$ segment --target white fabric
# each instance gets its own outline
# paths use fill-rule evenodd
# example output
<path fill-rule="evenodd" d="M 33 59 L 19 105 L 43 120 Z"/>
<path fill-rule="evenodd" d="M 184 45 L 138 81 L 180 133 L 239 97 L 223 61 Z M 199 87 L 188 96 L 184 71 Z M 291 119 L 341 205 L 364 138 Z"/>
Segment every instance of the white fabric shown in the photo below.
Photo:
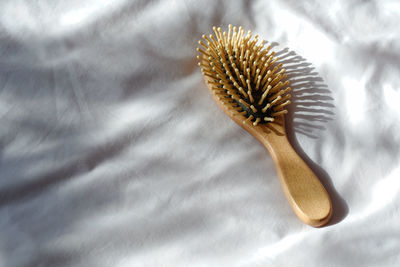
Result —
<path fill-rule="evenodd" d="M 400 33 L 399 29 L 400 5 L 398 1 L 168 1 L 90 0 L 86 1 L 22 0 L 1 0 L 0 8 L 0 266 L 208 266 L 400 266 L 400 167 L 399 163 L 400 127 Z M 207 91 L 195 58 L 197 43 L 203 33 L 210 33 L 213 25 L 226 27 L 230 23 L 243 26 L 271 42 L 287 64 L 293 78 L 293 101 L 288 118 L 289 135 L 296 149 L 309 163 L 327 188 L 334 202 L 334 218 L 329 226 L 317 229 L 305 225 L 295 216 L 281 189 L 271 157 L 262 145 L 228 118 L 218 107 Z"/>

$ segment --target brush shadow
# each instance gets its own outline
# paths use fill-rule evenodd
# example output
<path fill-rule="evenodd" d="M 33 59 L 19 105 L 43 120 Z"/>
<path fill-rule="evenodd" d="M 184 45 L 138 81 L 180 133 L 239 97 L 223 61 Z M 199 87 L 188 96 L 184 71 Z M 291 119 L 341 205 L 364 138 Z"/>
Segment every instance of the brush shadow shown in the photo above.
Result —
<path fill-rule="evenodd" d="M 274 53 L 280 58 L 275 64 L 283 64 L 287 74 L 287 79 L 290 80 L 291 94 L 291 99 L 292 103 L 288 109 L 288 113 L 285 119 L 287 136 L 294 149 L 298 154 L 314 172 L 326 189 L 332 201 L 333 214 L 331 220 L 326 226 L 333 225 L 341 221 L 348 215 L 349 209 L 346 202 L 337 191 L 332 183 L 332 179 L 324 169 L 310 159 L 301 147 L 297 139 L 296 134 L 301 134 L 313 139 L 318 139 L 318 132 L 326 129 L 324 124 L 334 119 L 334 109 L 333 98 L 329 89 L 311 63 L 307 62 L 304 58 L 288 48 L 285 48 Z M 279 43 L 270 43 L 271 47 L 279 46 Z"/>

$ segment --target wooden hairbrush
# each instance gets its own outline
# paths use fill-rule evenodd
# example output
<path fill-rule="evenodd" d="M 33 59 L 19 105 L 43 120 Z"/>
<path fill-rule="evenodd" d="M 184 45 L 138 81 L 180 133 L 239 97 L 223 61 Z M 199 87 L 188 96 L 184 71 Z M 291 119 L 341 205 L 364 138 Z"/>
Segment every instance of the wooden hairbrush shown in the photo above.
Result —
<path fill-rule="evenodd" d="M 274 56 L 270 46 L 264 47 L 264 41 L 259 42 L 257 34 L 252 38 L 251 31 L 245 32 L 242 27 L 237 28 L 229 25 L 228 32 L 222 32 L 221 28 L 212 27 L 215 35 L 203 36 L 203 40 L 198 43 L 202 46 L 196 49 L 201 54 L 197 56 L 205 81 L 210 92 L 217 103 L 228 116 L 259 140 L 269 151 L 274 161 L 283 190 L 288 200 L 298 217 L 305 223 L 315 227 L 322 226 L 328 222 L 332 214 L 332 205 L 328 194 L 314 173 L 297 154 L 289 143 L 286 134 L 284 116 L 288 111 L 284 108 L 290 104 L 289 83 L 282 64 L 277 63 L 278 58 Z"/>

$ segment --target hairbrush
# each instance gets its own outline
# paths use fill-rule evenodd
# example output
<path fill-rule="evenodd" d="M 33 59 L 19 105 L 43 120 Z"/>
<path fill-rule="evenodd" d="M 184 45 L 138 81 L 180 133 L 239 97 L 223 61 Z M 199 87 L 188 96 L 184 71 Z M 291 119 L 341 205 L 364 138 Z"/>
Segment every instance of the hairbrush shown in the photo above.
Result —
<path fill-rule="evenodd" d="M 237 28 L 229 25 L 228 32 L 222 32 L 221 28 L 213 27 L 214 34 L 202 36 L 204 40 L 199 41 L 200 47 L 196 49 L 200 53 L 197 57 L 208 88 L 214 99 L 220 107 L 227 115 L 261 142 L 269 151 L 273 159 L 285 195 L 298 217 L 305 223 L 315 227 L 322 226 L 328 222 L 332 214 L 332 205 L 328 194 L 324 187 L 313 172 L 295 151 L 288 140 L 286 133 L 284 116 L 287 112 L 286 107 L 290 104 L 289 81 L 282 64 L 279 64 L 278 59 L 270 46 L 265 47 L 264 40 L 259 41 L 259 35 L 252 36 L 251 30 L 246 32 L 242 27 Z"/>

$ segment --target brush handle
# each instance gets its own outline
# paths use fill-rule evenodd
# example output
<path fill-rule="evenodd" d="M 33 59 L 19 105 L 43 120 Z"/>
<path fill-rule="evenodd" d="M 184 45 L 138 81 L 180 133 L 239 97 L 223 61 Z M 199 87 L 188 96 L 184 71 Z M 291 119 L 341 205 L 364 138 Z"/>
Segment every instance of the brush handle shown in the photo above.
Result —
<path fill-rule="evenodd" d="M 295 151 L 287 139 L 286 135 L 267 134 L 261 141 L 269 151 L 274 161 L 283 190 L 289 202 L 300 219 L 305 223 L 315 227 L 322 226 L 328 222 L 332 213 L 332 205 L 328 194 L 319 180 L 313 172 Z"/>
<path fill-rule="evenodd" d="M 323 186 L 313 172 L 295 151 L 287 139 L 285 127 L 284 117 L 280 116 L 273 122 L 265 124 L 259 124 L 255 126 L 251 123 L 244 124 L 239 116 L 232 116 L 231 112 L 219 101 L 215 94 L 212 94 L 216 102 L 229 117 L 260 141 L 269 151 L 274 161 L 282 187 L 289 202 L 300 219 L 305 223 L 315 227 L 321 226 L 327 223 L 331 217 L 332 213 L 332 205 L 328 194 Z M 210 79 L 205 75 L 206 83 Z"/>

